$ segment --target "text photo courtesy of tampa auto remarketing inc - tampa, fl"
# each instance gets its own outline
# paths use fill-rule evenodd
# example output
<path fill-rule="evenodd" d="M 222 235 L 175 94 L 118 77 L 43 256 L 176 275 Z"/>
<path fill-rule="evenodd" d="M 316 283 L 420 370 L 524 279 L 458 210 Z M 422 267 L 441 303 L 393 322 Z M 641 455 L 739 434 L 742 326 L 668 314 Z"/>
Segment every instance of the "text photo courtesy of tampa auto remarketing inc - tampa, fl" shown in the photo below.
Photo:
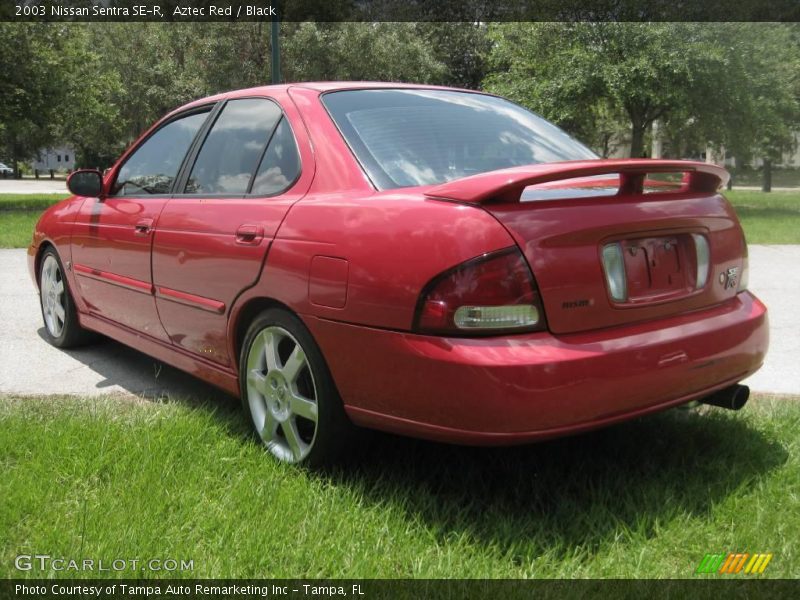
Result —
<path fill-rule="evenodd" d="M 11 0 L 0 5 L 0 421 L 0 596 L 11 598 L 412 598 L 717 596 L 789 598 L 800 594 L 800 320 L 798 316 L 800 245 L 800 8 L 794 0 L 665 3 L 654 0 L 528 1 Z"/>

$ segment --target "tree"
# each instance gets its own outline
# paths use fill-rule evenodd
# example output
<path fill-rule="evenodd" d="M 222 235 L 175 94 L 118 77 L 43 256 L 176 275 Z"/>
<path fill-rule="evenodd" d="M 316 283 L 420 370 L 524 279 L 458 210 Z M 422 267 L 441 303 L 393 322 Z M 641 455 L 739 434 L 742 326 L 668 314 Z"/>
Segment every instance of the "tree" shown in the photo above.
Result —
<path fill-rule="evenodd" d="M 797 24 L 749 23 L 729 23 L 717 25 L 716 40 L 724 53 L 727 66 L 727 76 L 718 79 L 717 84 L 724 99 L 720 106 L 714 107 L 708 103 L 698 109 L 699 119 L 708 140 L 720 146 L 740 160 L 752 156 L 762 157 L 764 164 L 764 189 L 769 192 L 771 162 L 779 161 L 783 152 L 793 149 L 795 142 L 795 133 L 800 125 L 800 31 Z"/>
<path fill-rule="evenodd" d="M 614 103 L 609 93 L 604 90 L 590 48 L 576 39 L 572 32 L 586 25 L 571 25 L 555 23 L 507 23 L 490 25 L 488 35 L 493 44 L 488 62 L 489 74 L 483 83 L 486 89 L 512 99 L 547 118 L 598 150 L 608 149 L 610 137 L 623 128 L 624 118 L 622 107 Z"/>
<path fill-rule="evenodd" d="M 444 68 L 441 79 L 435 82 L 443 85 L 471 89 L 481 89 L 488 67 L 488 57 L 492 46 L 488 36 L 486 23 L 463 21 L 461 22 L 427 22 L 418 24 L 418 28 L 432 51 L 433 56 Z"/>
<path fill-rule="evenodd" d="M 18 177 L 19 162 L 32 157 L 38 149 L 54 141 L 56 132 L 54 126 L 58 119 L 58 114 L 62 107 L 65 71 L 62 69 L 66 34 L 62 26 L 39 23 L 16 23 L 0 22 L 0 53 L 7 68 L 0 69 L 0 133 L 2 145 Z"/>
<path fill-rule="evenodd" d="M 70 24 L 69 29 L 68 55 L 65 65 L 66 74 L 62 90 L 63 98 L 57 119 L 52 125 L 55 138 L 74 147 L 76 151 L 76 164 L 80 167 L 103 167 L 112 163 L 123 147 L 123 129 L 120 117 L 120 104 L 119 100 L 121 89 L 120 74 L 109 66 L 104 57 L 98 53 L 88 24 Z"/>
<path fill-rule="evenodd" d="M 797 70 L 786 67 L 797 64 L 797 42 L 791 43 L 792 26 L 759 26 L 750 24 L 666 23 L 528 23 L 524 24 L 493 24 L 488 33 L 493 42 L 487 87 L 533 108 L 596 146 L 611 124 L 624 122 L 630 132 L 631 156 L 643 155 L 645 136 L 655 120 L 663 120 L 667 136 L 689 132 L 695 138 L 736 148 L 777 147 L 788 139 L 786 133 L 796 124 Z"/>
<path fill-rule="evenodd" d="M 91 27 L 92 45 L 103 58 L 103 67 L 115 75 L 109 102 L 119 109 L 115 129 L 121 132 L 117 138 L 131 143 L 146 127 L 170 110 L 193 99 L 228 90 L 269 84 L 270 80 L 270 25 L 268 21 L 235 23 L 118 23 L 96 24 Z M 420 27 L 416 23 L 290 22 L 281 24 L 282 75 L 285 81 L 353 79 L 371 79 L 397 81 L 440 82 L 445 76 L 446 68 L 434 55 Z M 121 148 L 102 140 L 103 156 L 117 155 Z"/>
<path fill-rule="evenodd" d="M 200 24 L 122 23 L 106 23 L 91 26 L 92 45 L 102 58 L 105 67 L 114 73 L 119 85 L 115 87 L 109 101 L 118 108 L 122 136 L 126 142 L 134 141 L 156 118 L 186 102 L 205 95 L 208 89 L 205 79 L 205 73 L 198 68 L 196 50 L 202 35 L 199 29 Z"/>
<path fill-rule="evenodd" d="M 419 25 L 411 22 L 387 23 L 359 23 L 355 22 L 323 23 L 302 22 L 294 28 L 282 28 L 283 76 L 288 81 L 331 80 L 370 80 L 415 82 L 426 83 L 441 80 L 447 71 L 445 65 L 437 60 Z"/>

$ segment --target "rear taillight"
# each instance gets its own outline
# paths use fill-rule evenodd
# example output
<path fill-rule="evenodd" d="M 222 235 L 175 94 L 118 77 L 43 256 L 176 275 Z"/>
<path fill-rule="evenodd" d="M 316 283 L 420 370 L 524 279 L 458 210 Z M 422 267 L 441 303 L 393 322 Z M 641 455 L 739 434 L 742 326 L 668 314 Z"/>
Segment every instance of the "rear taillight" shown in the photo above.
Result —
<path fill-rule="evenodd" d="M 602 259 L 608 290 L 613 300 L 617 302 L 623 302 L 627 300 L 627 286 L 625 272 L 625 265 L 623 257 L 622 243 L 616 242 L 614 243 L 605 245 L 602 249 Z"/>
<path fill-rule="evenodd" d="M 544 315 L 540 297 L 532 273 L 519 249 L 513 248 L 487 254 L 464 263 L 439 275 L 425 286 L 418 302 L 415 318 L 415 330 L 426 333 L 453 335 L 478 335 L 541 330 L 545 328 Z"/>
<path fill-rule="evenodd" d="M 708 278 L 710 263 L 710 252 L 708 243 L 705 237 L 701 234 L 692 234 L 695 248 L 696 262 L 695 289 L 702 289 L 706 285 Z"/>

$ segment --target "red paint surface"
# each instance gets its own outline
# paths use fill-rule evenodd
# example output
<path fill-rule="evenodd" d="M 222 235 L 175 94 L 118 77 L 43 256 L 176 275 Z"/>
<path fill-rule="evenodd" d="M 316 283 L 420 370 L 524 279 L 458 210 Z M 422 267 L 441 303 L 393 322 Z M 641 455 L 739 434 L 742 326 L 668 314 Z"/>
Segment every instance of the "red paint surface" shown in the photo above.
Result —
<path fill-rule="evenodd" d="M 743 266 L 744 245 L 741 229 L 729 203 L 715 191 L 728 175 L 716 166 L 672 161 L 590 161 L 530 166 L 479 175 L 441 185 L 378 192 L 370 184 L 320 102 L 320 92 L 348 87 L 393 87 L 389 84 L 307 84 L 256 88 L 200 100 L 189 107 L 241 96 L 269 96 L 281 105 L 296 137 L 303 174 L 283 195 L 269 198 L 69 198 L 46 211 L 36 228 L 28 259 L 33 275 L 45 244 L 55 246 L 65 264 L 82 323 L 236 394 L 241 319 L 253 302 L 281 303 L 302 317 L 321 347 L 351 418 L 359 424 L 442 440 L 473 443 L 515 443 L 587 429 L 684 402 L 740 380 L 759 368 L 768 347 L 766 309 L 752 294 L 720 286 L 717 276 L 728 268 Z M 464 261 L 517 244 L 526 257 L 541 293 L 548 331 L 503 336 L 451 338 L 413 333 L 414 312 L 422 289 L 434 277 Z M 627 245 L 676 238 L 699 232 L 709 239 L 712 271 L 702 291 L 665 279 L 654 289 L 640 277 L 630 302 L 614 304 L 608 296 L 599 254 L 603 244 L 618 241 Z M 522 190 L 529 184 L 591 186 L 593 175 L 607 175 L 620 192 L 609 197 L 518 202 Z M 644 195 L 645 173 L 687 172 L 681 188 Z M 120 162 L 105 177 L 106 191 L 115 178 Z M 684 248 L 679 258 L 692 269 Z"/>
<path fill-rule="evenodd" d="M 320 306 L 340 309 L 346 305 L 349 264 L 347 260 L 335 257 L 321 256 L 312 257 L 309 279 L 309 298 L 311 303 Z"/>

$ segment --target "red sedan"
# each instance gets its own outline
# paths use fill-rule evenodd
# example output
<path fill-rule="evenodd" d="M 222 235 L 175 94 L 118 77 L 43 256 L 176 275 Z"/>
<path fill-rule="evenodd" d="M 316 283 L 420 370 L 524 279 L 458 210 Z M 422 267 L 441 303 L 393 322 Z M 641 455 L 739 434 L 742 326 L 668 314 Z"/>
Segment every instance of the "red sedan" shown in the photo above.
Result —
<path fill-rule="evenodd" d="M 222 94 L 193 102 L 167 115 L 142 136 L 104 176 L 94 170 L 75 171 L 67 184 L 74 195 L 48 210 L 37 224 L 29 253 L 30 272 L 39 289 L 46 336 L 58 348 L 86 342 L 89 332 L 100 332 L 240 396 L 259 438 L 278 460 L 316 464 L 333 460 L 353 442 L 355 425 L 461 444 L 517 444 L 583 431 L 697 400 L 740 409 L 749 391 L 737 383 L 760 368 L 768 346 L 767 309 L 747 288 L 747 249 L 740 223 L 720 190 L 729 177 L 723 169 L 704 163 L 657 160 L 599 160 L 591 151 L 543 119 L 500 97 L 469 91 L 397 84 L 323 83 L 261 87 Z"/>

